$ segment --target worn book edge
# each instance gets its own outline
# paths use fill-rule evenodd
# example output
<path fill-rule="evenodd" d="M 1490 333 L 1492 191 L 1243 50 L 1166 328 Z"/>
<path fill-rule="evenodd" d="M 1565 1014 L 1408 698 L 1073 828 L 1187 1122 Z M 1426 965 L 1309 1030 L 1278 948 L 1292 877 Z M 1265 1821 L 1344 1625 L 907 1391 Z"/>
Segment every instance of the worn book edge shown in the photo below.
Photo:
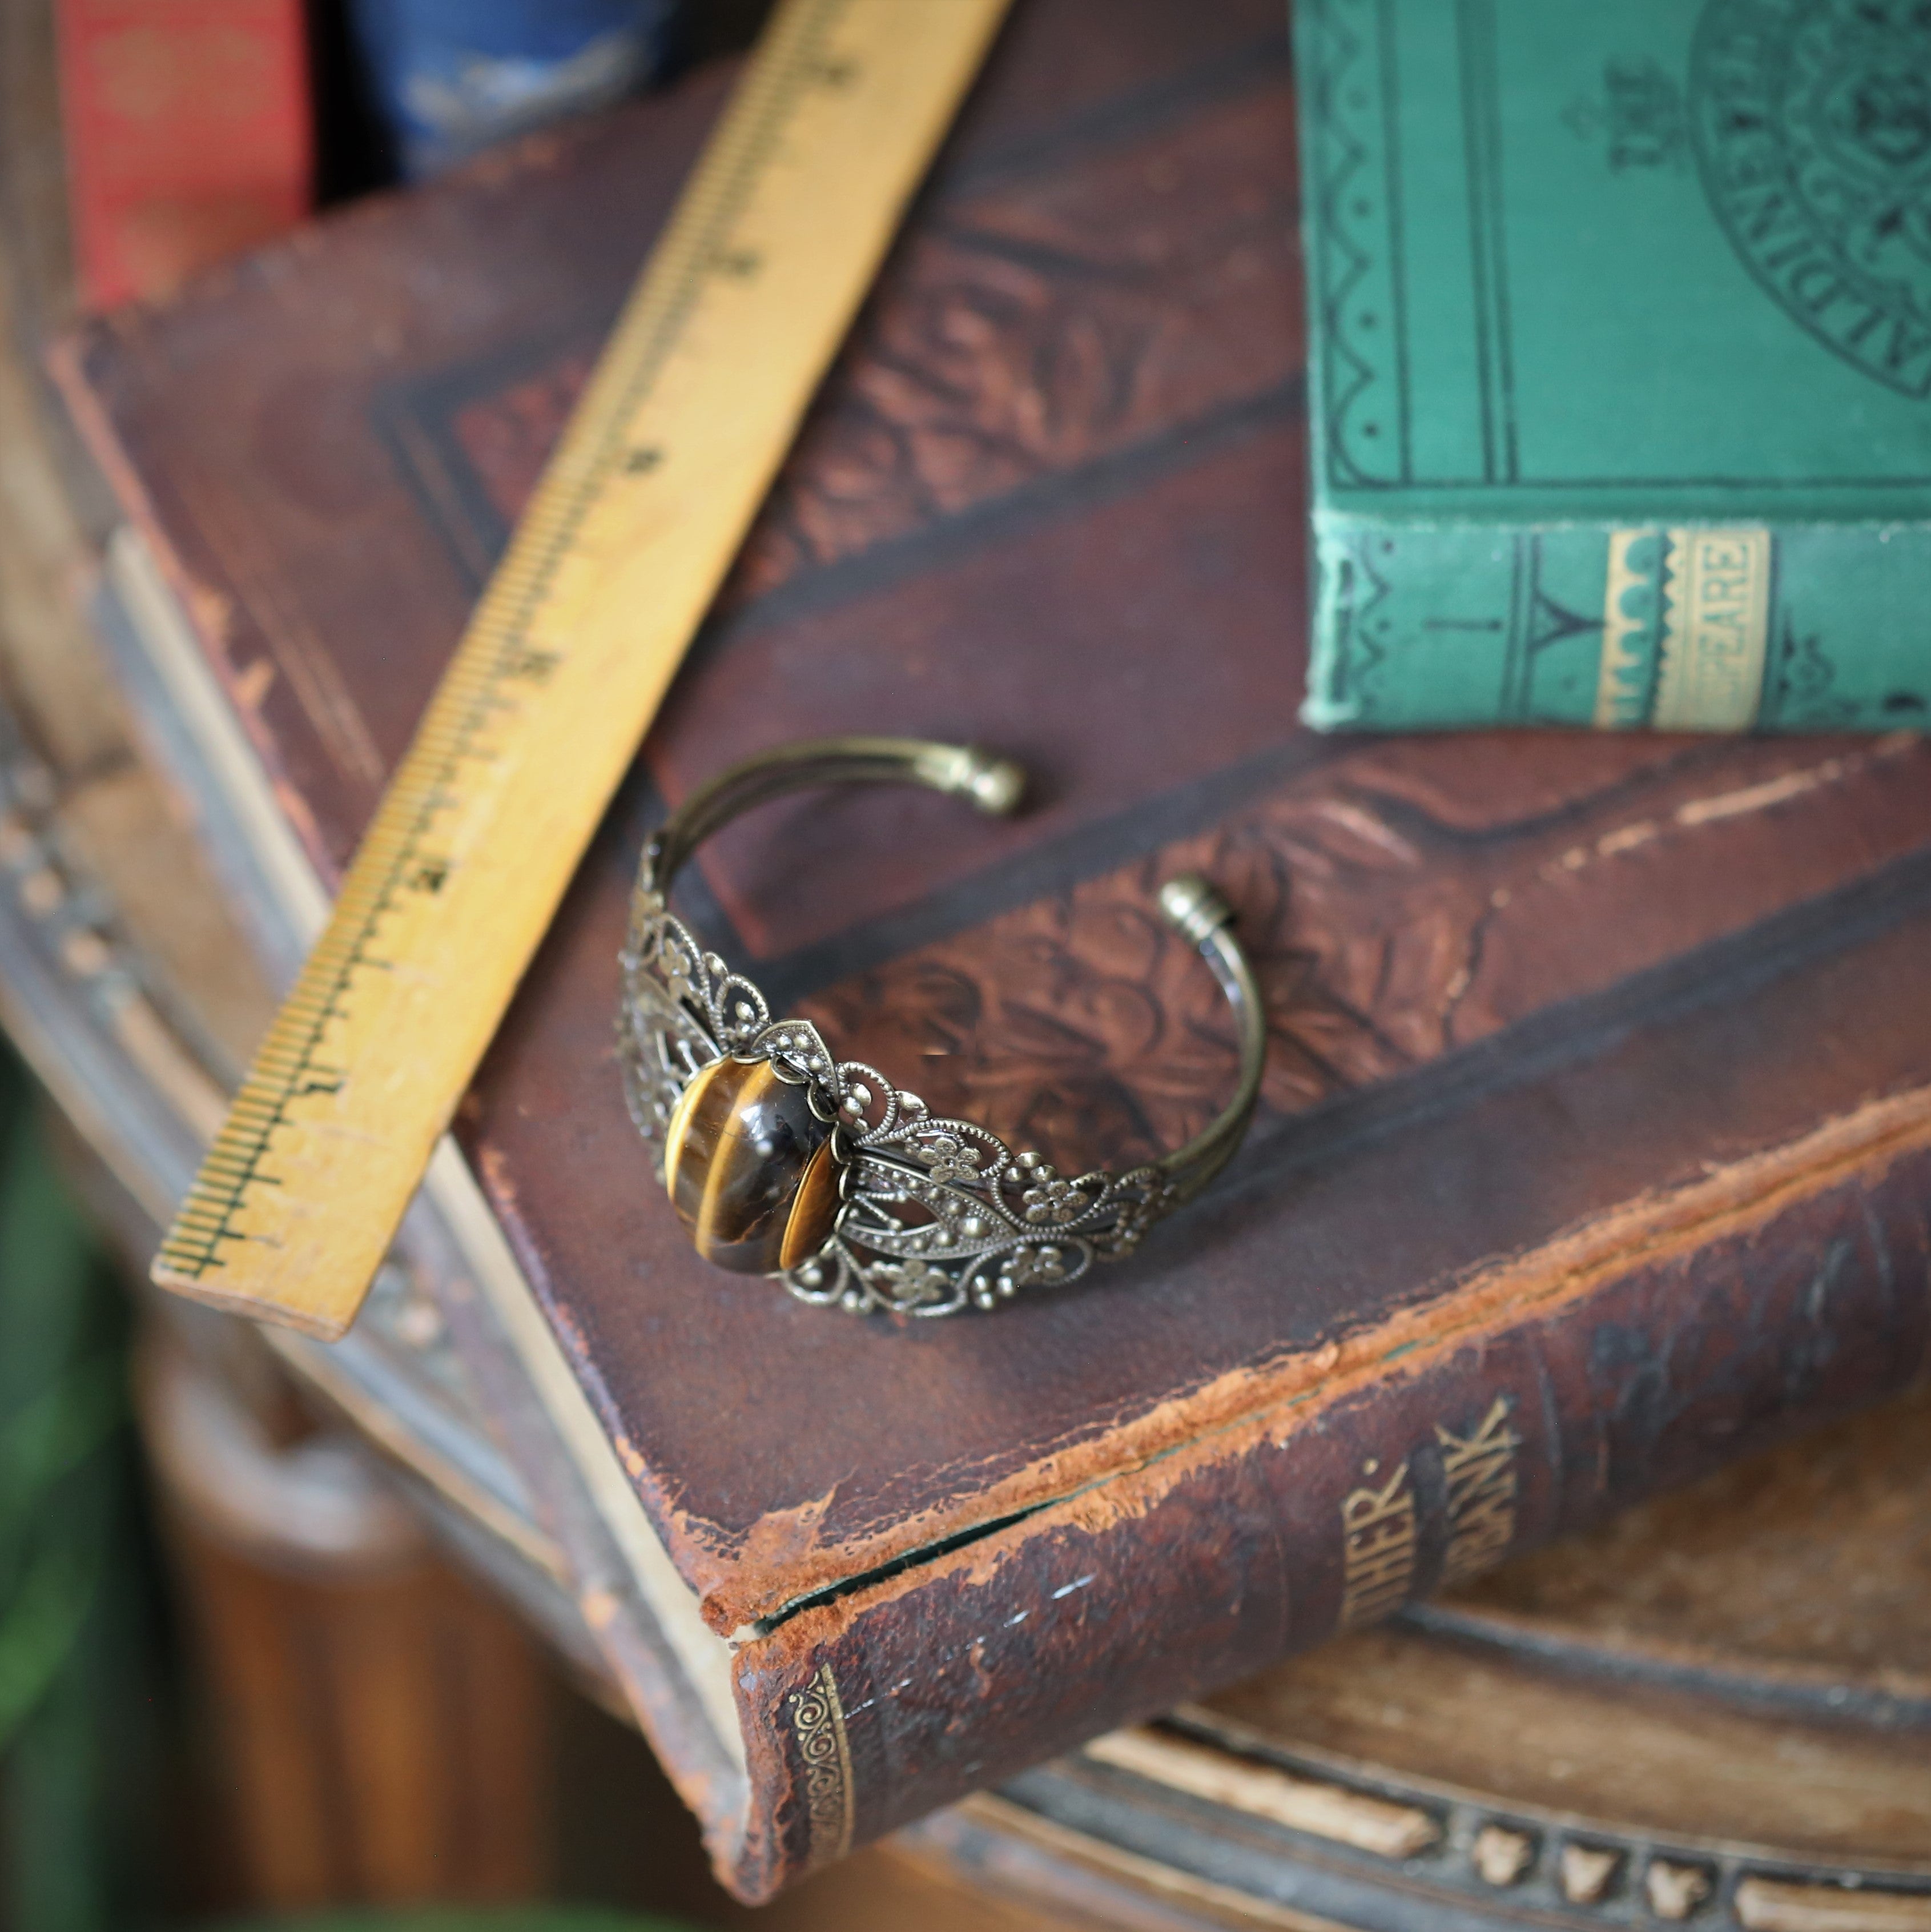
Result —
<path fill-rule="evenodd" d="M 1397 1316 L 1320 1348 L 1261 1367 L 1237 1370 L 1101 1439 L 1113 1463 L 1026 1507 L 987 1509 L 981 1522 L 996 1533 L 981 1542 L 958 1533 L 915 1552 L 912 1563 L 856 1577 L 834 1603 L 801 1602 L 769 1620 L 780 1628 L 796 1617 L 822 1645 L 883 1600 L 904 1598 L 940 1574 L 968 1574 L 983 1582 L 1028 1537 L 1058 1527 L 1117 1525 L 1144 1514 L 1206 1467 L 1236 1465 L 1266 1445 L 1281 1445 L 1369 1390 L 1422 1382 L 1462 1352 L 1549 1322 L 1635 1270 L 1693 1257 L 1717 1241 L 1763 1233 L 1786 1210 L 1833 1186 L 1878 1186 L 1900 1160 L 1931 1150 L 1931 1088 L 1918 1087 L 1871 1100 L 1798 1136 L 1711 1169 L 1696 1180 L 1637 1197 L 1561 1234 L 1542 1246 L 1478 1269 Z M 1482 1568 L 1510 1552 L 1498 1546 Z"/>
<path fill-rule="evenodd" d="M 719 1740 L 742 1774 L 745 1748 L 732 1693 L 729 1646 L 703 1623 L 695 1594 L 677 1573 L 549 1328 L 459 1148 L 445 1136 L 432 1158 L 424 1190 L 459 1246 L 463 1258 L 521 1354 L 598 1508 L 703 1706 Z M 111 538 L 106 568 L 131 617 L 134 632 L 220 788 L 290 932 L 303 944 L 322 928 L 329 907 L 327 890 L 289 825 L 266 776 L 144 536 L 124 526 Z M 585 1606 L 593 1628 L 598 1622 L 595 1605 Z"/>

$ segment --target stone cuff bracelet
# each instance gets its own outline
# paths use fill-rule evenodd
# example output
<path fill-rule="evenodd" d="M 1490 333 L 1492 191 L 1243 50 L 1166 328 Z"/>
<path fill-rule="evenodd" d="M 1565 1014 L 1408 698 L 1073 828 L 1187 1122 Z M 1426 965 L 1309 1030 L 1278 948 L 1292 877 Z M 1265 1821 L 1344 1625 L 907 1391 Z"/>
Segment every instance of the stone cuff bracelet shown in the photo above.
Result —
<path fill-rule="evenodd" d="M 1018 766 L 974 748 L 896 738 L 844 737 L 793 745 L 738 764 L 693 793 L 646 845 L 632 902 L 618 1032 L 626 1097 L 639 1130 L 661 1142 L 663 1178 L 675 1211 L 704 1258 L 732 1271 L 774 1276 L 805 1302 L 925 1317 L 997 1306 L 1022 1290 L 1074 1282 L 1096 1260 L 1129 1254 L 1151 1224 L 1206 1186 L 1240 1145 L 1259 1096 L 1266 1035 L 1260 994 L 1226 905 L 1204 879 L 1184 874 L 1161 887 L 1162 914 L 1198 950 L 1232 1005 L 1240 1064 L 1234 1097 L 1204 1132 L 1174 1154 L 1128 1172 L 1063 1178 L 1036 1153 L 1015 1154 L 977 1124 L 940 1118 L 870 1066 L 837 1060 L 810 1022 L 773 1019 L 758 988 L 701 946 L 667 906 L 671 882 L 696 845 L 743 811 L 799 788 L 849 783 L 905 782 L 967 798 L 989 814 L 1012 812 L 1024 787 Z"/>

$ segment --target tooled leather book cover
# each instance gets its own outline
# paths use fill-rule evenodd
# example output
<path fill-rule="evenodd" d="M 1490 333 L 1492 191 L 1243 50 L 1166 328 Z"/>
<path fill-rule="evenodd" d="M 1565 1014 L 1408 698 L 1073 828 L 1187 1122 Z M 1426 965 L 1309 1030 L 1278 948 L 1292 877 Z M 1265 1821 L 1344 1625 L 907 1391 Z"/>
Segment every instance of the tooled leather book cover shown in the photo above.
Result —
<path fill-rule="evenodd" d="M 742 1838 L 712 1842 L 747 1895 L 1091 1735 L 1158 1711 L 1789 1432 L 1909 1384 L 1926 1365 L 1931 1154 L 1931 757 L 1918 740 L 1324 739 L 1294 722 L 1305 662 L 1307 452 L 1291 67 L 1276 0 L 1023 0 L 459 1117 L 459 1136 L 673 1558 L 734 1654 L 754 1800 Z M 338 877 L 725 84 L 703 74 L 629 112 L 325 224 L 155 308 L 105 319 L 69 347 L 67 392 L 179 593 L 301 838 Z M 664 807 L 733 759 L 797 736 L 856 730 L 940 734 L 1012 752 L 1039 776 L 1033 808 L 1008 824 L 922 796 L 826 795 L 772 808 L 705 848 L 683 910 L 706 937 L 838 1048 L 1072 1171 L 1144 1160 L 1204 1124 L 1233 1078 L 1232 1026 L 1210 980 L 1153 908 L 1160 879 L 1198 868 L 1234 900 L 1267 992 L 1271 1042 L 1262 1115 L 1236 1166 L 1132 1259 L 985 1316 L 898 1324 L 809 1307 L 693 1257 L 623 1106 L 613 1034 L 627 893 L 640 840 Z"/>

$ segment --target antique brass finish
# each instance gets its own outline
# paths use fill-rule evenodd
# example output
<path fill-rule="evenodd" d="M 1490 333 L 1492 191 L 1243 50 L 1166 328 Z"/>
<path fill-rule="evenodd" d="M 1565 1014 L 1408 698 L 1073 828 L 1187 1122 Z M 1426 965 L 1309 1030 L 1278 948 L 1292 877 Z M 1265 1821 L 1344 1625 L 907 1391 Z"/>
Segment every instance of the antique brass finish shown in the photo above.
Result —
<path fill-rule="evenodd" d="M 1015 810 L 1025 783 L 1018 765 L 978 749 L 907 739 L 851 736 L 795 744 L 738 764 L 693 793 L 646 846 L 634 899 L 619 1029 L 628 1100 L 640 1130 L 664 1139 L 665 1182 L 678 1215 L 704 1257 L 733 1271 L 776 1274 L 800 1299 L 853 1310 L 934 1316 L 997 1306 L 1021 1289 L 1075 1280 L 1094 1261 L 1130 1253 L 1151 1224 L 1206 1186 L 1238 1148 L 1258 1098 L 1267 1033 L 1260 993 L 1225 902 L 1203 878 L 1184 874 L 1162 886 L 1159 902 L 1168 922 L 1197 949 L 1229 1000 L 1237 1020 L 1240 1069 L 1234 1096 L 1205 1131 L 1174 1153 L 1131 1172 L 1062 1177 L 1036 1153 L 1013 1151 L 976 1123 L 934 1117 L 922 1100 L 862 1064 L 838 1061 L 811 1022 L 774 1020 L 759 989 L 701 946 L 667 907 L 670 884 L 697 844 L 743 811 L 799 788 L 841 783 L 909 783 L 965 798 L 990 814 Z"/>

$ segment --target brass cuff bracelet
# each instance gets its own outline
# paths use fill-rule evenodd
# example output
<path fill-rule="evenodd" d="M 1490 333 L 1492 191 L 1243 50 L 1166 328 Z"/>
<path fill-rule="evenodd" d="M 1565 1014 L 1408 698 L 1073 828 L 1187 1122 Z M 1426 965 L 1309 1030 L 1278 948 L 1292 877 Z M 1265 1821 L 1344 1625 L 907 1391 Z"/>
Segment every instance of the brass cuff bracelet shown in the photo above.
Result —
<path fill-rule="evenodd" d="M 661 1142 L 663 1177 L 675 1210 L 703 1257 L 733 1272 L 775 1275 L 805 1302 L 925 1317 L 996 1306 L 1022 1288 L 1073 1282 L 1097 1259 L 1129 1254 L 1151 1224 L 1206 1186 L 1239 1146 L 1258 1098 L 1266 1036 L 1261 995 L 1225 904 L 1203 879 L 1189 874 L 1170 880 L 1159 893 L 1162 914 L 1200 952 L 1230 1001 L 1237 1026 L 1240 1074 L 1234 1099 L 1204 1132 L 1174 1154 L 1128 1172 L 1062 1178 L 1036 1153 L 1014 1154 L 987 1128 L 940 1117 L 867 1064 L 837 1060 L 811 1022 L 773 1019 L 757 987 L 700 946 L 666 904 L 672 880 L 697 844 L 743 811 L 799 788 L 850 783 L 910 783 L 967 798 L 988 814 L 1012 812 L 1024 786 L 1021 768 L 977 749 L 901 738 L 844 737 L 795 744 L 739 764 L 693 793 L 646 845 L 633 898 L 618 1033 L 627 1100 L 638 1129 Z"/>

